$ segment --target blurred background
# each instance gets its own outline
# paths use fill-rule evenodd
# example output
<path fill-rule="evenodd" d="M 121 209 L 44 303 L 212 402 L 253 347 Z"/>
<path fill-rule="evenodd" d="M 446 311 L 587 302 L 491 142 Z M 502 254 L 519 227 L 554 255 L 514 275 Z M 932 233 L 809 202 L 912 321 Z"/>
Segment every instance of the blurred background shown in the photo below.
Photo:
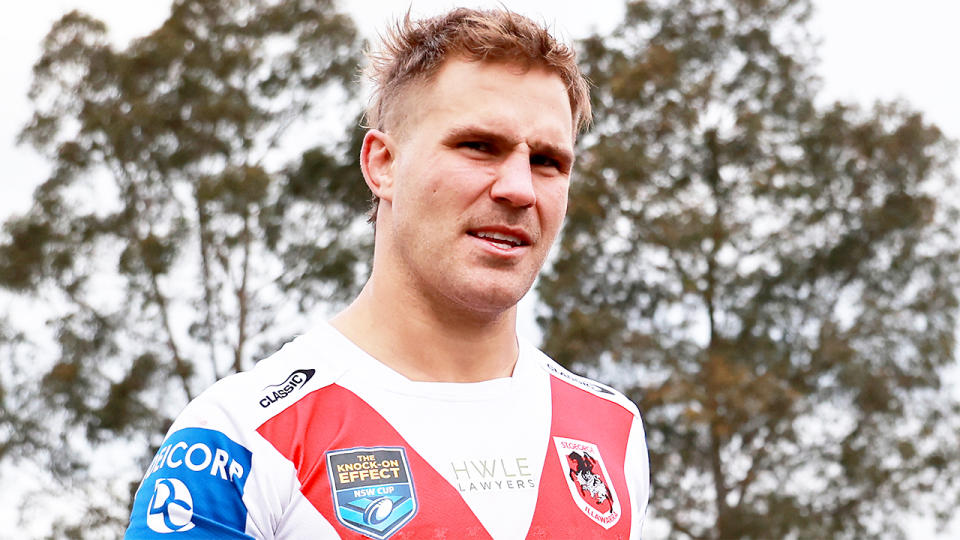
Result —
<path fill-rule="evenodd" d="M 566 228 L 545 272 L 521 306 L 521 332 L 569 368 L 608 382 L 630 396 L 644 412 L 654 481 L 645 539 L 878 538 L 956 538 L 960 469 L 960 409 L 956 347 L 960 262 L 956 137 L 960 136 L 960 76 L 954 66 L 960 5 L 941 1 L 673 0 L 638 2 L 599 0 L 580 5 L 525 0 L 507 7 L 547 23 L 578 48 L 583 69 L 593 82 L 594 128 L 581 139 Z M 0 102 L 0 487 L 0 538 L 114 538 L 126 528 L 131 496 L 171 421 L 183 406 L 216 379 L 248 367 L 315 321 L 334 312 L 354 295 L 366 277 L 373 236 L 364 218 L 368 200 L 356 161 L 365 88 L 357 72 L 363 45 L 409 7 L 414 17 L 436 14 L 454 5 L 444 2 L 236 0 L 48 0 L 20 6 L 0 23 L 0 57 L 5 75 Z M 497 1 L 461 4 L 497 8 Z"/>

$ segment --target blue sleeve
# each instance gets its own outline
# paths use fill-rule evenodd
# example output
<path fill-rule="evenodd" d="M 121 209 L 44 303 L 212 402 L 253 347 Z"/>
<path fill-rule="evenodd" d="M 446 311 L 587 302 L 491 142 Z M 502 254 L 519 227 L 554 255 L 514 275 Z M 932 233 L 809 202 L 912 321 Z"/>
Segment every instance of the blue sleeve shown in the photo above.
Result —
<path fill-rule="evenodd" d="M 177 540 L 224 538 L 251 539 L 246 533 L 247 509 L 243 500 L 244 486 L 250 475 L 252 456 L 250 451 L 219 431 L 201 428 L 186 428 L 174 432 L 164 441 L 147 471 L 146 475 L 135 496 L 129 526 L 124 537 L 128 539 L 171 539 L 167 533 L 177 532 Z"/>

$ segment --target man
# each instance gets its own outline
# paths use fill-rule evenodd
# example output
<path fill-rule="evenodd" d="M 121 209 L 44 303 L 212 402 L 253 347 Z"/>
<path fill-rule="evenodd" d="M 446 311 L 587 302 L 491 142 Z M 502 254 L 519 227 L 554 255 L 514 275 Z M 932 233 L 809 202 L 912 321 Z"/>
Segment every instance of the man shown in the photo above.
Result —
<path fill-rule="evenodd" d="M 374 196 L 375 250 L 372 275 L 359 296 L 344 312 L 292 342 L 250 371 L 222 380 L 188 406 L 170 430 L 136 495 L 127 538 L 638 538 L 648 497 L 649 471 L 642 426 L 636 407 L 619 393 L 569 373 L 516 336 L 517 301 L 530 289 L 560 228 L 566 208 L 575 137 L 590 118 L 587 89 L 571 51 L 530 20 L 508 12 L 459 9 L 437 18 L 401 22 L 371 59 L 375 93 L 368 114 L 369 128 L 360 154 L 362 174 Z"/>

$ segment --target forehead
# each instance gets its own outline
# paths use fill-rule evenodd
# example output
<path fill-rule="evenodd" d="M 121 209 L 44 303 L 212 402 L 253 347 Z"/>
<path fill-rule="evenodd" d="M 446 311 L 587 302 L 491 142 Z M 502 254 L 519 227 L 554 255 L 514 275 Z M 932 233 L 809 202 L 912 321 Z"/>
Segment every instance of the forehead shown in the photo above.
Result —
<path fill-rule="evenodd" d="M 528 67 L 511 63 L 451 59 L 444 63 L 434 76 L 410 89 L 404 105 L 407 126 L 413 130 L 455 130 L 474 126 L 491 129 L 516 131 L 518 135 L 526 135 L 549 139 L 551 143 L 572 146 L 575 135 L 571 108 L 566 87 L 558 74 L 541 67 Z"/>

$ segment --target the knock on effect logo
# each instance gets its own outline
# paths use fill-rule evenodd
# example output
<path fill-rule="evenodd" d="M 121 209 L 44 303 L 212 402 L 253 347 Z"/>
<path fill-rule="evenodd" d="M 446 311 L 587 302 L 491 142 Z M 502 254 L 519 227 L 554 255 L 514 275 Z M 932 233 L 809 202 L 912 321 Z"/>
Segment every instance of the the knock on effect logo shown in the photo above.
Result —
<path fill-rule="evenodd" d="M 404 447 L 376 447 L 372 448 L 356 448 L 326 452 L 327 466 L 337 517 L 341 524 L 350 529 L 379 540 L 385 540 L 396 532 L 413 518 L 418 508 L 415 491 Z"/>

